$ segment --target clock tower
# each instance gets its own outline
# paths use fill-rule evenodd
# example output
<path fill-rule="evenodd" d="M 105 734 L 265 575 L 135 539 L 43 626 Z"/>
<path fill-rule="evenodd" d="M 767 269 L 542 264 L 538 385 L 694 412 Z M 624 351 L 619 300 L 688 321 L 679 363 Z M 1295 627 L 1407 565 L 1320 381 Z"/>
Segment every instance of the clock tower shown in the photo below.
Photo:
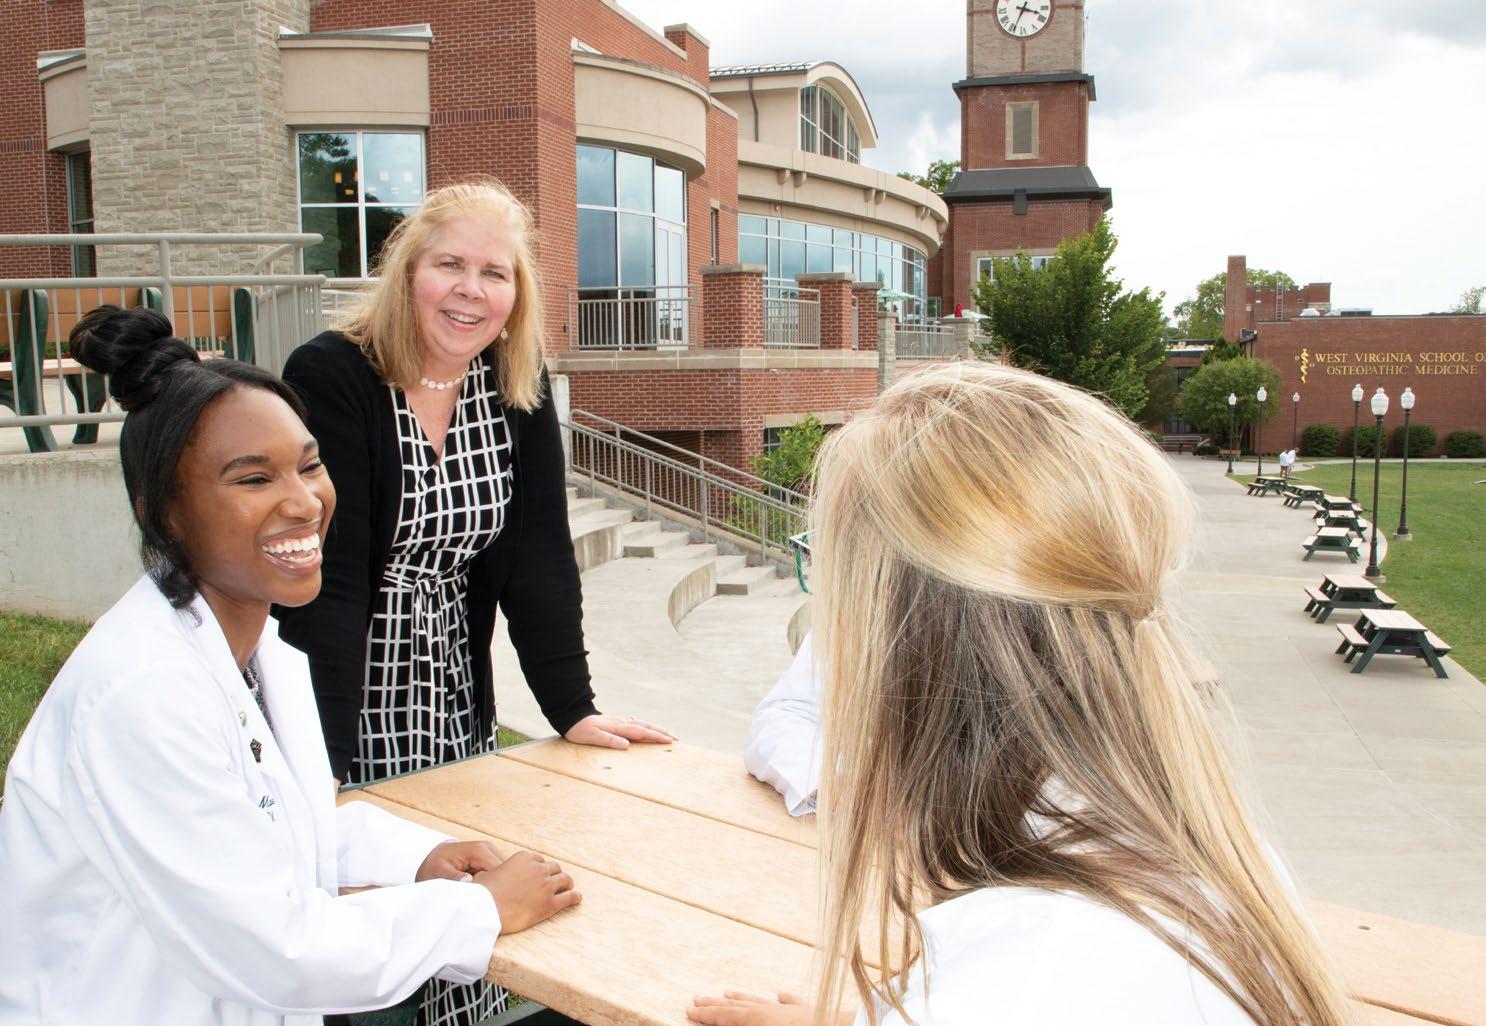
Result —
<path fill-rule="evenodd" d="M 938 291 L 946 315 L 958 304 L 973 310 L 972 289 L 993 258 L 1022 251 L 1035 258 L 1050 256 L 1061 241 L 1091 231 L 1112 204 L 1111 190 L 1098 184 L 1088 166 L 1088 116 L 1095 94 L 1094 77 L 1083 70 L 1084 0 L 967 0 L 967 75 L 953 86 L 961 102 L 961 170 L 943 197 L 949 209 L 949 224 L 938 256 Z"/>

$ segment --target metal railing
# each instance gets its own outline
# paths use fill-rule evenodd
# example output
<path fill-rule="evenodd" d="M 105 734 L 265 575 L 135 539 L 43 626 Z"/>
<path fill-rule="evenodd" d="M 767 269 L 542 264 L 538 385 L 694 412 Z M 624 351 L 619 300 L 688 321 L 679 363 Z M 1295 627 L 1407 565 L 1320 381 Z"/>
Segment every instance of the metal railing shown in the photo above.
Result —
<path fill-rule="evenodd" d="M 694 318 L 698 305 L 688 284 L 642 288 L 569 288 L 568 295 L 569 348 L 583 350 L 631 350 L 686 349 L 694 335 Z"/>
<path fill-rule="evenodd" d="M 239 358 L 278 372 L 292 349 L 321 330 L 320 288 L 324 276 L 300 274 L 302 250 L 321 241 L 318 234 L 196 233 L 82 233 L 62 234 L 0 235 L 0 250 L 32 249 L 38 266 L 57 266 L 74 247 L 91 247 L 106 268 L 120 247 L 147 248 L 151 266 L 137 274 L 0 279 L 0 344 L 6 348 L 0 363 L 0 401 L 17 415 L 0 421 L 0 426 L 23 428 L 31 451 L 56 450 L 52 426 L 75 425 L 74 442 L 95 442 L 99 423 L 122 421 L 123 414 L 108 396 L 105 378 L 80 366 L 68 353 L 68 334 L 82 316 L 99 305 L 146 306 L 167 314 L 178 336 L 190 341 L 205 358 Z M 256 259 L 243 258 L 252 274 L 182 274 L 193 247 L 257 248 Z M 275 263 L 288 265 L 287 270 L 273 271 Z"/>
<path fill-rule="evenodd" d="M 965 347 L 956 333 L 935 319 L 900 323 L 896 329 L 896 356 L 901 359 L 950 359 L 961 355 Z"/>
<path fill-rule="evenodd" d="M 763 330 L 765 347 L 782 348 L 816 348 L 820 346 L 820 315 L 819 290 L 800 287 L 793 279 L 765 278 L 763 282 Z"/>
<path fill-rule="evenodd" d="M 726 542 L 741 542 L 756 546 L 763 558 L 782 566 L 794 565 L 788 539 L 806 529 L 807 496 L 589 412 L 573 409 L 563 428 L 569 432 L 570 472 L 595 484 L 603 484 L 643 502 L 647 514 L 658 508 L 687 520 L 708 540 Z"/>

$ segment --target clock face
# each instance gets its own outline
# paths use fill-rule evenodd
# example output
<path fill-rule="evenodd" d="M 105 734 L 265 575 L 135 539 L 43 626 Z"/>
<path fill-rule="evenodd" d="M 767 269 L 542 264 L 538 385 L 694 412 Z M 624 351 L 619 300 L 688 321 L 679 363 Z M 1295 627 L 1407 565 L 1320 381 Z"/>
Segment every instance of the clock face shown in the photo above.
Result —
<path fill-rule="evenodd" d="M 1040 32 L 1048 23 L 1051 16 L 1051 0 L 997 0 L 995 11 L 998 23 L 1003 31 L 1017 38 L 1027 38 Z"/>

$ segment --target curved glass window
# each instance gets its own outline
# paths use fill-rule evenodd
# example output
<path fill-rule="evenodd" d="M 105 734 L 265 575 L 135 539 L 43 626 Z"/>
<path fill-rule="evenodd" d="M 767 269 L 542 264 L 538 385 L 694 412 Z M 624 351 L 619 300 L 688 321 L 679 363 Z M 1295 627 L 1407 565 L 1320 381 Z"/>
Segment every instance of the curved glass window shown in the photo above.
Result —
<path fill-rule="evenodd" d="M 578 145 L 577 149 L 578 239 L 578 330 L 580 346 L 613 347 L 653 346 L 685 341 L 688 328 L 687 303 L 686 183 L 684 173 L 646 155 L 605 147 Z"/>
<path fill-rule="evenodd" d="M 800 89 L 801 150 L 856 163 L 860 162 L 860 146 L 858 133 L 841 100 L 828 88 L 822 85 L 812 85 Z"/>
<path fill-rule="evenodd" d="M 297 134 L 298 185 L 301 231 L 322 234 L 323 241 L 305 251 L 305 273 L 324 273 L 329 278 L 365 278 L 374 272 L 381 249 L 392 229 L 422 202 L 425 188 L 424 134 L 418 133 L 361 131 L 303 132 Z"/>
<path fill-rule="evenodd" d="M 882 302 L 897 304 L 907 320 L 926 315 L 926 256 L 916 249 L 882 237 L 805 222 L 739 214 L 739 262 L 766 265 L 769 278 L 790 278 L 801 273 L 820 271 L 849 271 L 857 281 L 877 281 L 883 286 Z"/>

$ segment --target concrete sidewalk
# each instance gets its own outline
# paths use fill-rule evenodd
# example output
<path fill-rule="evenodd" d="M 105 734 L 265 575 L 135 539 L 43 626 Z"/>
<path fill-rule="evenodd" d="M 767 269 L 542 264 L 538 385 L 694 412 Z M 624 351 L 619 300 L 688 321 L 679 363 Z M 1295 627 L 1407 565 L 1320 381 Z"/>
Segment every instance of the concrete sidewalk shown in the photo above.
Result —
<path fill-rule="evenodd" d="M 1175 605 L 1202 637 L 1232 704 L 1247 757 L 1242 771 L 1257 790 L 1271 836 L 1311 897 L 1486 936 L 1486 687 L 1448 658 L 1449 680 L 1438 680 L 1420 660 L 1381 656 L 1357 676 L 1333 653 L 1340 641 L 1333 624 L 1318 625 L 1305 615 L 1303 585 L 1315 585 L 1332 569 L 1361 573 L 1340 556 L 1318 555 L 1305 564 L 1300 543 L 1311 527 L 1305 512 L 1285 507 L 1277 497 L 1257 498 L 1226 478 L 1222 462 L 1175 455 L 1171 462 L 1196 493 L 1203 519 L 1192 566 L 1181 578 Z"/>

